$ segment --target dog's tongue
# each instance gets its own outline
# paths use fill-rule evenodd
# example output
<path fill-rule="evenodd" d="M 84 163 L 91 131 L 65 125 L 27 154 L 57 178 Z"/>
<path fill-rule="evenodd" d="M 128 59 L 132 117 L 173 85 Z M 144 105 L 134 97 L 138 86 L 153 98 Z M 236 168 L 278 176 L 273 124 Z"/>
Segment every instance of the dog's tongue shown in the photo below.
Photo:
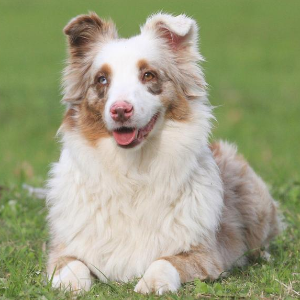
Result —
<path fill-rule="evenodd" d="M 131 128 L 122 129 L 121 130 L 117 130 L 113 131 L 113 135 L 115 139 L 118 144 L 124 146 L 128 145 L 133 142 L 133 141 L 136 137 L 136 133 L 137 129 Z"/>

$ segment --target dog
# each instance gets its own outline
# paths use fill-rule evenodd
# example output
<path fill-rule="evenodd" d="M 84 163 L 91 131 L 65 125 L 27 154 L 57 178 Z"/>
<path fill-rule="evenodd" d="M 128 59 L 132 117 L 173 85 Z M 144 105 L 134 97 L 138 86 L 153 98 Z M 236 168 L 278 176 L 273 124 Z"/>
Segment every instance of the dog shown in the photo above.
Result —
<path fill-rule="evenodd" d="M 50 231 L 50 245 L 47 272 L 53 286 L 76 292 L 90 290 L 94 275 L 102 281 L 111 280 L 125 282 L 139 277 L 135 292 L 162 294 L 166 292 L 176 292 L 182 283 L 194 280 L 217 279 L 225 270 L 246 264 L 250 256 L 257 256 L 280 231 L 280 220 L 277 205 L 271 196 L 265 184 L 237 151 L 236 146 L 223 141 L 210 143 L 212 108 L 207 98 L 207 85 L 199 64 L 203 59 L 198 50 L 198 30 L 196 21 L 184 15 L 175 16 L 161 13 L 150 16 L 142 27 L 139 35 L 127 39 L 119 38 L 113 22 L 100 19 L 95 13 L 78 16 L 70 21 L 64 29 L 68 42 L 68 62 L 63 74 L 64 102 L 67 108 L 60 130 L 62 149 L 59 161 L 52 166 L 48 183 L 47 203 L 49 208 L 48 220 Z"/>

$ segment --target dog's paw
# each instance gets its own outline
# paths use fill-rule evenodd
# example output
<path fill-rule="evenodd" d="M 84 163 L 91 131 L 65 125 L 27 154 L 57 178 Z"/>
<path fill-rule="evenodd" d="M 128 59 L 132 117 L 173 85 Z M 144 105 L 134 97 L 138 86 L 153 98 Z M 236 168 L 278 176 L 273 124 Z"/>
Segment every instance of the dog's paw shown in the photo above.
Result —
<path fill-rule="evenodd" d="M 52 283 L 53 288 L 59 288 L 71 291 L 75 293 L 79 293 L 82 291 L 89 291 L 92 283 L 92 279 L 90 271 L 86 265 L 80 261 L 76 260 L 67 264 L 67 265 L 57 272 L 57 274 L 53 276 Z"/>
<path fill-rule="evenodd" d="M 179 288 L 181 284 L 179 274 L 175 267 L 172 264 L 165 260 L 161 259 L 156 261 L 152 263 L 138 283 L 133 291 L 144 294 L 155 293 L 161 295 L 167 292 L 176 292 Z"/>

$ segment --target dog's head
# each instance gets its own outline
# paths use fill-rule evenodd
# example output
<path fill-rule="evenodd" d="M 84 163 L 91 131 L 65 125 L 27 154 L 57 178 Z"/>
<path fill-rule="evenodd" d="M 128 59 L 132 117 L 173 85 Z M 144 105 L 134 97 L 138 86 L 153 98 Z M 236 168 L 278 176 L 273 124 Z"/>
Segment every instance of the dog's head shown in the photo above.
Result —
<path fill-rule="evenodd" d="M 119 38 L 114 24 L 110 21 L 105 21 L 99 18 L 94 12 L 88 15 L 81 15 L 71 20 L 64 29 L 64 33 L 68 36 L 69 56 L 69 61 L 64 73 L 64 102 L 68 104 L 68 109 L 62 127 L 64 131 L 76 130 L 85 138 L 95 145 L 101 138 L 113 138 L 118 146 L 129 148 L 143 145 L 144 141 L 154 135 L 156 131 L 163 130 L 165 121 L 170 120 L 174 122 L 188 122 L 192 114 L 190 102 L 199 100 L 205 93 L 205 81 L 197 62 L 202 59 L 198 52 L 197 41 L 198 35 L 196 21 L 183 15 L 175 16 L 164 14 L 158 14 L 151 16 L 141 28 L 141 34 L 127 39 Z"/>

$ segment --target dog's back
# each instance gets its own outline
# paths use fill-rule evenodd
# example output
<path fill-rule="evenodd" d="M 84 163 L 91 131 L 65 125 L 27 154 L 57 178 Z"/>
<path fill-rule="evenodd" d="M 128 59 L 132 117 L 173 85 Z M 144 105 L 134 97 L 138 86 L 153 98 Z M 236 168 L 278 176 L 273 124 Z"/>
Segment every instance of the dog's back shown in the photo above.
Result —
<path fill-rule="evenodd" d="M 278 216 L 277 208 L 277 204 L 272 198 L 265 184 L 262 180 L 253 170 L 241 155 L 237 153 L 236 146 L 224 142 L 219 142 L 211 145 L 212 152 L 219 168 L 224 187 L 224 204 L 225 204 L 218 234 L 218 239 L 219 249 L 223 256 L 226 263 L 225 268 L 229 268 L 234 263 L 238 265 L 244 264 L 249 256 L 255 256 L 259 255 L 262 247 L 268 248 L 270 240 L 279 233 L 281 226 L 281 222 Z"/>

